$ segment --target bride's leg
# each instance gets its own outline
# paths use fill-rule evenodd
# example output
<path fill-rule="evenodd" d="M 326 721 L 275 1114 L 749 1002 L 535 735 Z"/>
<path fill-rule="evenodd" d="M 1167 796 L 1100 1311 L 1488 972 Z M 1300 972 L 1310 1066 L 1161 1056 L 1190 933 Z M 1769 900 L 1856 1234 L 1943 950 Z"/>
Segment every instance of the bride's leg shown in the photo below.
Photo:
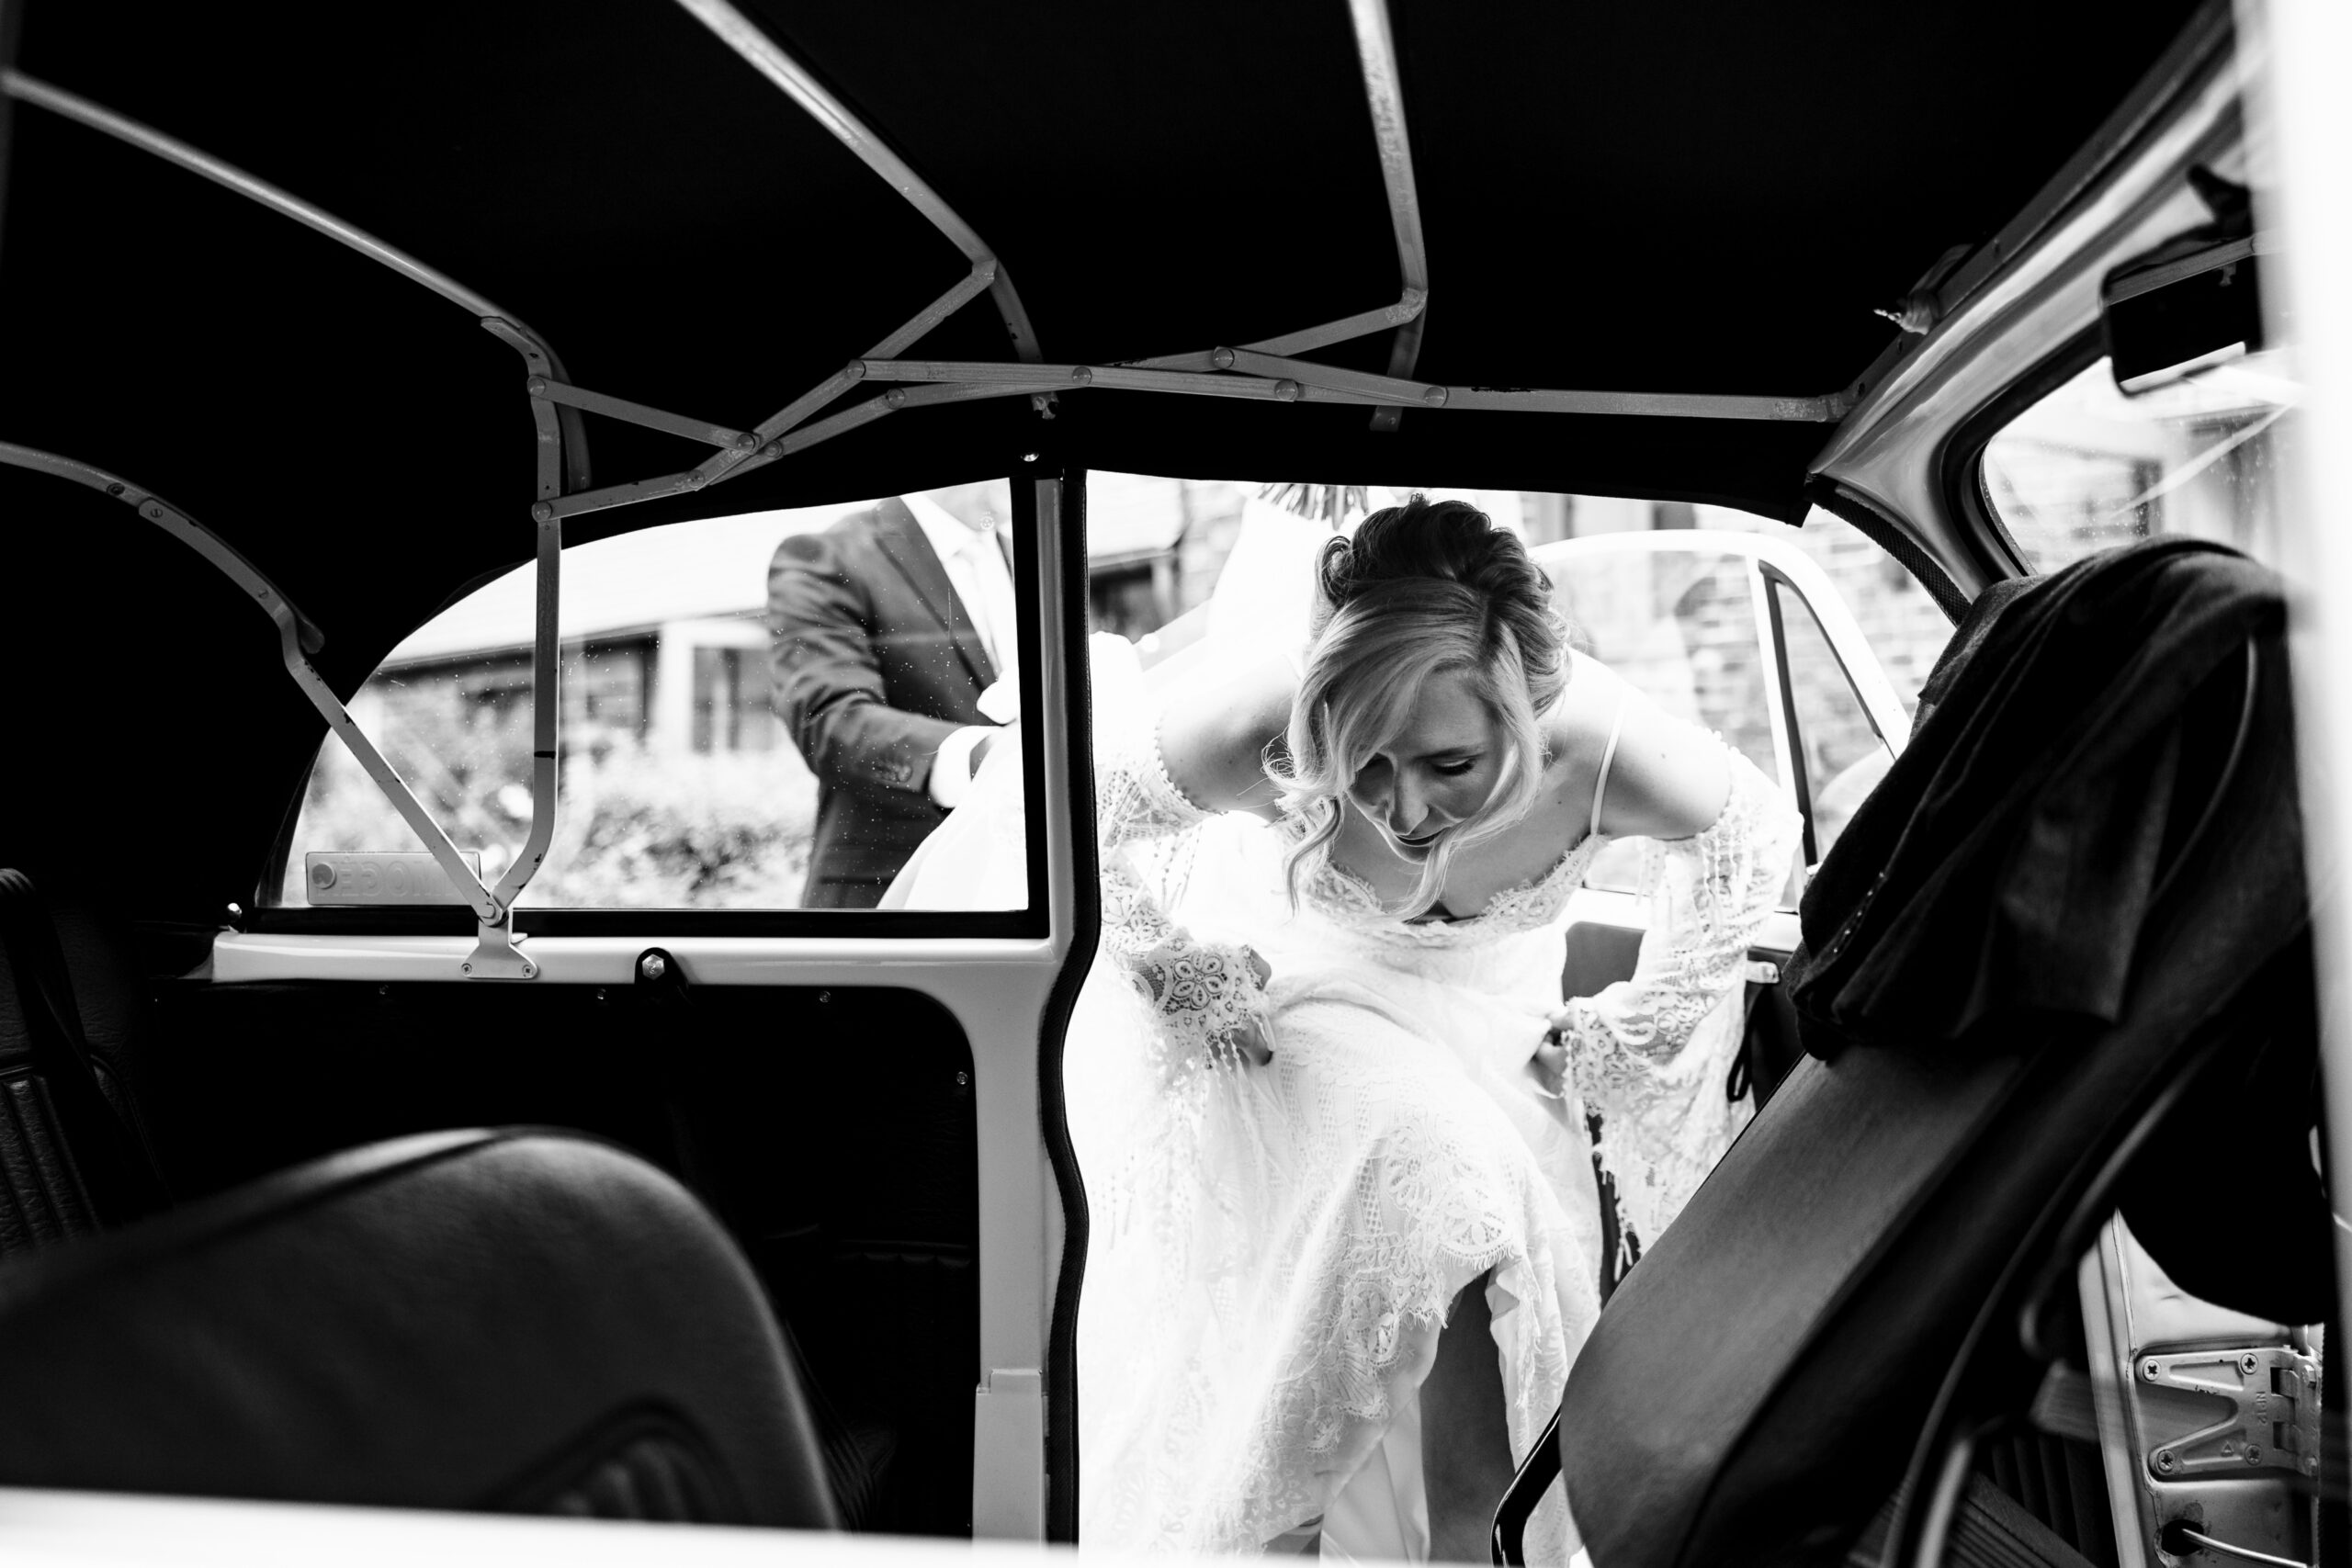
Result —
<path fill-rule="evenodd" d="M 1420 1386 L 1422 1465 L 1430 1515 L 1431 1561 L 1482 1563 L 1489 1562 L 1488 1535 L 1492 1516 L 1516 1473 L 1510 1452 L 1499 1357 L 1492 1336 L 1485 1275 L 1468 1284 L 1455 1300 L 1427 1380 Z"/>

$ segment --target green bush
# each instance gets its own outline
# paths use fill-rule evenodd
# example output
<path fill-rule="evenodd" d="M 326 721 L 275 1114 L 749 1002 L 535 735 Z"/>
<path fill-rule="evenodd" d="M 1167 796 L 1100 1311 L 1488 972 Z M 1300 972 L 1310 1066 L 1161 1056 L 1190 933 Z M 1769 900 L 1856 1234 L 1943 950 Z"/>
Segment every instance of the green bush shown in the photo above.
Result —
<path fill-rule="evenodd" d="M 571 750 L 564 761 L 557 829 L 548 861 L 524 891 L 524 907 L 637 908 L 787 908 L 797 907 L 806 873 L 816 807 L 816 781 L 791 750 L 704 754 L 651 751 L 631 738 L 605 736 Z M 484 746 L 480 735 L 422 733 L 397 719 L 384 727 L 386 750 L 419 797 L 460 848 L 482 851 L 484 878 L 494 881 L 524 843 L 529 826 L 527 747 Z M 292 847 L 282 899 L 301 905 L 303 852 L 422 849 L 420 842 L 345 747 L 330 741 L 315 769 Z"/>

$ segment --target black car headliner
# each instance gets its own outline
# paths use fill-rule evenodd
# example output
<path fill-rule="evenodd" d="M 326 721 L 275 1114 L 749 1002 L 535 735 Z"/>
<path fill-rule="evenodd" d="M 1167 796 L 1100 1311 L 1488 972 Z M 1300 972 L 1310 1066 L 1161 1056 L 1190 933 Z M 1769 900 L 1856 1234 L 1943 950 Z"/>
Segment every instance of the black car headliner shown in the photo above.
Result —
<path fill-rule="evenodd" d="M 1418 377 L 1453 384 L 1804 396 L 1846 388 L 1894 335 L 1877 316 L 1951 246 L 1984 241 L 2055 173 L 2173 38 L 2188 0 L 1832 0 L 1803 6 L 1715 0 L 1628 6 L 1391 0 L 1431 285 Z M 954 283 L 967 264 L 916 212 L 692 17 L 665 0 L 425 0 L 398 6 L 168 6 L 123 0 L 23 0 L 18 67 L 237 164 L 387 239 L 522 316 L 557 347 L 576 384 L 739 428 L 765 417 Z M 0 437 L 102 465 L 164 495 L 232 540 L 327 629 L 322 669 L 345 691 L 452 591 L 529 552 L 534 446 L 518 358 L 460 310 L 268 210 L 39 107 L 14 108 L 0 232 Z M 742 2 L 742 7 L 893 144 L 988 241 L 1022 290 L 1046 360 L 1102 362 L 1246 342 L 1393 302 L 1401 285 L 1354 42 L 1343 0 L 1188 0 L 1185 5 Z M 1421 411 L 1376 434 L 1362 408 L 1250 403 L 1097 389 L 1065 394 L 1048 423 L 1020 399 L 909 412 L 700 493 L 572 519 L 571 540 L 687 517 L 857 498 L 1009 470 L 1026 450 L 1089 467 L 1199 476 L 1499 486 L 1720 501 L 1793 519 L 1824 424 Z M 246 876 L 320 728 L 273 667 L 266 623 L 240 624 L 198 563 L 101 500 L 49 479 L 0 471 L 12 550 L 41 538 L 57 571 L 9 570 L 10 658 L 79 642 L 89 676 L 126 687 L 229 664 L 265 743 L 240 787 L 198 791 L 214 830 L 240 817 Z M 673 472 L 698 455 L 672 436 L 590 418 L 597 484 Z M 928 357 L 1008 359 L 1005 332 L 983 299 L 920 345 Z M 1384 371 L 1385 333 L 1315 356 Z M 153 718 L 150 743 L 199 745 L 202 716 Z"/>

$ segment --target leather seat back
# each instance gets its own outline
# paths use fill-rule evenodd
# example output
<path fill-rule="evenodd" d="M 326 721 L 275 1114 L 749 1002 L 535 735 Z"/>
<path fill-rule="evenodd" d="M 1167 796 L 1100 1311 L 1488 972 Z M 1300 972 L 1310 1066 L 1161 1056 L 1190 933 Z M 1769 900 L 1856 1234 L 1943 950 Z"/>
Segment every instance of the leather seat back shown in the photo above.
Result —
<path fill-rule="evenodd" d="M 1958 1042 L 1885 1042 L 1802 1063 L 1611 1298 L 1572 1371 L 1560 1419 L 1560 1457 L 1572 1506 L 1595 1561 L 1621 1568 L 1813 1561 L 1841 1555 L 1901 1480 L 1947 1370 L 1973 1330 L 2016 1337 L 2017 1293 L 2127 1135 L 2194 1074 L 2298 1028 L 2311 996 L 2299 832 L 2290 808 L 2294 761 L 2282 648 L 2265 640 L 2254 745 L 2145 928 L 2125 1012 L 2098 1031 L 2007 1019 Z"/>
<path fill-rule="evenodd" d="M 580 1514 L 769 1526 L 831 1527 L 834 1517 L 816 1438 L 779 1332 L 743 1258 L 685 1190 L 632 1156 L 576 1136 L 525 1131 L 435 1134 L 366 1147 L 291 1169 L 117 1233 L 0 1267 L 0 1483 L 349 1504 Z"/>

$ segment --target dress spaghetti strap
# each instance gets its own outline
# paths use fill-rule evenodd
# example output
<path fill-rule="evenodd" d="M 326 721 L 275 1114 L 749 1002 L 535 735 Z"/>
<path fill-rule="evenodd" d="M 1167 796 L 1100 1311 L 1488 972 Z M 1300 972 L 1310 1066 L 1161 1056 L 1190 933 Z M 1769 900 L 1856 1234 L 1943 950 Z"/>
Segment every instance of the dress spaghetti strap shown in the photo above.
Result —
<path fill-rule="evenodd" d="M 1602 806 L 1614 755 L 1618 748 L 1625 709 L 1632 692 L 1628 687 L 1620 697 L 1598 773 L 1591 804 L 1589 836 L 1600 836 Z"/>

